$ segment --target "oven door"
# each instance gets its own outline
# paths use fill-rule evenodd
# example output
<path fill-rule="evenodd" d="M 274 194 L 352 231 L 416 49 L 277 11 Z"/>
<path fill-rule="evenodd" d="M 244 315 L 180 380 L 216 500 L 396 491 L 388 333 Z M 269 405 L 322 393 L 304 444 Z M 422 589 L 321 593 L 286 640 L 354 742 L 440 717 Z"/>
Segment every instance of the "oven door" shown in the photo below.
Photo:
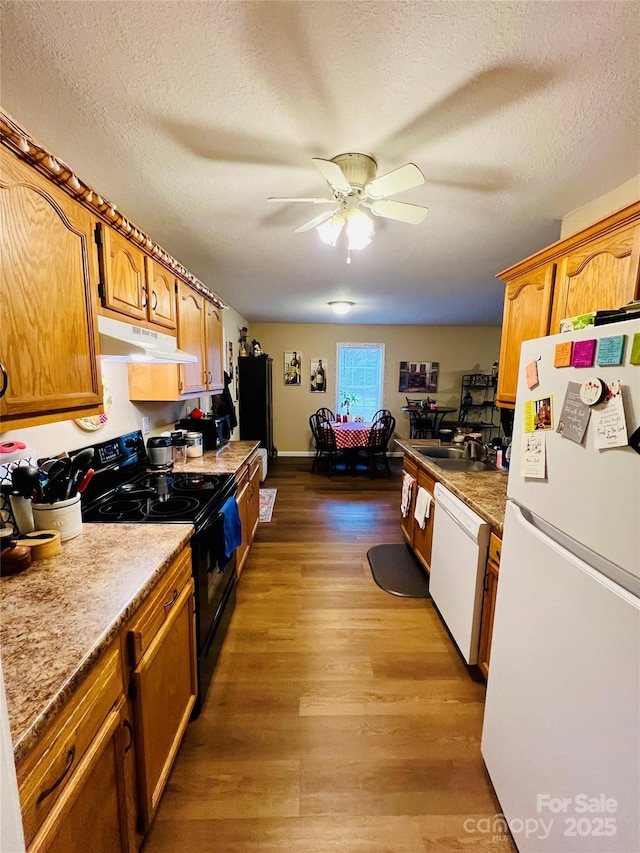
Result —
<path fill-rule="evenodd" d="M 198 663 L 199 693 L 192 717 L 197 716 L 206 695 L 235 604 L 236 566 L 236 556 L 235 552 L 226 564 L 221 565 L 219 556 L 224 539 L 223 518 L 217 513 L 206 526 L 192 537 L 193 572 L 196 592 L 196 628 Z"/>

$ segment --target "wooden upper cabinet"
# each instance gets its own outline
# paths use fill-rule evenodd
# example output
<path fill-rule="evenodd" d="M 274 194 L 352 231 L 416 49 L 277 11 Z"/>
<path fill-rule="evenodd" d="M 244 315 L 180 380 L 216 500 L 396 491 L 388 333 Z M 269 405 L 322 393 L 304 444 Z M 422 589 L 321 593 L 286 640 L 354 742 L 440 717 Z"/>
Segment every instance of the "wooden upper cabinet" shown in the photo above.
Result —
<path fill-rule="evenodd" d="M 98 283 L 98 272 L 93 243 L 94 220 L 91 214 L 29 166 L 2 147 L 0 155 L 0 278 L 2 285 L 0 304 L 0 356 L 6 381 L 0 381 L 0 389 L 6 386 L 0 401 L 0 413 L 6 428 L 15 423 L 25 426 L 100 413 L 102 409 L 102 386 L 97 356 L 96 298 Z"/>
<path fill-rule="evenodd" d="M 558 265 L 551 330 L 552 334 L 559 333 L 561 319 L 599 310 L 616 309 L 638 297 L 638 258 L 640 231 L 640 225 L 633 225 L 615 231 L 571 250 L 559 260 Z"/>
<path fill-rule="evenodd" d="M 155 324 L 163 326 L 169 330 L 176 330 L 176 281 L 174 276 L 150 257 L 146 257 L 146 276 L 148 284 L 149 297 L 148 302 L 148 319 Z"/>
<path fill-rule="evenodd" d="M 102 255 L 103 306 L 133 319 L 147 320 L 147 295 L 144 253 L 137 247 L 122 235 L 111 228 L 100 224 Z"/>
<path fill-rule="evenodd" d="M 554 264 L 549 264 L 506 282 L 501 344 L 496 402 L 509 407 L 515 405 L 520 348 L 523 341 L 547 335 L 549 331 L 550 316 L 554 284 Z"/>
<path fill-rule="evenodd" d="M 183 350 L 196 356 L 198 361 L 194 363 L 181 365 L 182 383 L 182 393 L 202 392 L 206 390 L 206 369 L 205 364 L 206 354 L 205 331 L 205 299 L 200 293 L 181 283 L 179 287 L 178 312 L 178 346 Z"/>
<path fill-rule="evenodd" d="M 206 301 L 206 340 L 207 362 L 207 390 L 220 393 L 224 388 L 224 375 L 223 332 L 222 311 L 215 304 Z"/>

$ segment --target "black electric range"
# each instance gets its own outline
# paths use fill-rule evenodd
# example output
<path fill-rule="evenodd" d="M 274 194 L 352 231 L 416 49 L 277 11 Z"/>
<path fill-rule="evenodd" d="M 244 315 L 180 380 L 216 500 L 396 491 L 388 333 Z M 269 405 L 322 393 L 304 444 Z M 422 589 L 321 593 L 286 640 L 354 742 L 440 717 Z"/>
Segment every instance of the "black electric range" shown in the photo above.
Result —
<path fill-rule="evenodd" d="M 82 514 L 84 523 L 192 523 L 196 531 L 191 539 L 192 568 L 195 584 L 199 693 L 193 716 L 197 716 L 205 697 L 235 604 L 236 570 L 235 552 L 227 561 L 224 555 L 224 520 L 220 510 L 227 500 L 235 496 L 237 489 L 233 474 L 174 473 L 171 466 L 155 468 L 149 464 L 141 431 L 135 431 L 95 445 L 92 466 L 95 472 L 82 496 Z M 75 456 L 82 448 L 68 454 Z"/>

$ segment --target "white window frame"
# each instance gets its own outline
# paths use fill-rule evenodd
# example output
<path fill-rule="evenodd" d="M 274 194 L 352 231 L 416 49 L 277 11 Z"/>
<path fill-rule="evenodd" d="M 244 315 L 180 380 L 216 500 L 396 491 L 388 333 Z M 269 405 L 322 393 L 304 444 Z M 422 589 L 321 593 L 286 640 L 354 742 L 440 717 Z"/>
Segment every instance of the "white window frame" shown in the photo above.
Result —
<path fill-rule="evenodd" d="M 377 409 L 381 408 L 383 405 L 385 381 L 385 344 L 381 342 L 336 342 L 335 371 L 335 381 L 334 385 L 336 393 L 335 409 L 336 413 L 342 413 L 339 382 L 340 378 L 340 351 L 347 348 L 366 349 L 368 348 L 380 350 L 380 372 L 378 384 L 379 393 Z M 358 414 L 352 407 L 351 415 Z"/>

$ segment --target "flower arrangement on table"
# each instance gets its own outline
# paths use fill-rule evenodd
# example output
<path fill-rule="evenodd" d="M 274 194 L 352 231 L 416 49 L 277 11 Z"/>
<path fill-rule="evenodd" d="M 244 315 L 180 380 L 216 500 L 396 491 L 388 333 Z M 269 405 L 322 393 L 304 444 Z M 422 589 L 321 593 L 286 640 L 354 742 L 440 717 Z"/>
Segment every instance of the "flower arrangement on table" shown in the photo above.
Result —
<path fill-rule="evenodd" d="M 341 396 L 342 400 L 341 405 L 342 408 L 346 408 L 346 417 L 349 418 L 350 416 L 350 407 L 358 403 L 358 397 L 354 393 L 341 391 Z"/>

